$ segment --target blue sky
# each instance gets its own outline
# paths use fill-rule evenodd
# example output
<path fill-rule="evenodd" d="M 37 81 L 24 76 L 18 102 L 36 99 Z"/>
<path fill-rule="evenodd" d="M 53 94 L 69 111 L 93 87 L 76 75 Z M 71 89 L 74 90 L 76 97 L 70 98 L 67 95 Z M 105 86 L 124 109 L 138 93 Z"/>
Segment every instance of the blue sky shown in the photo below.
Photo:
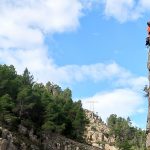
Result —
<path fill-rule="evenodd" d="M 147 70 L 146 66 L 147 60 L 147 50 L 145 46 L 146 30 L 146 23 L 149 19 L 150 7 L 150 1 L 146 0 L 54 0 L 25 0 L 21 1 L 17 0 L 1 0 L 0 5 L 0 64 L 13 64 L 20 75 L 26 66 L 34 76 L 36 81 L 45 83 L 48 81 L 58 84 L 64 88 L 68 87 L 73 91 L 73 100 L 82 99 L 84 109 L 85 108 L 92 109 L 88 102 L 95 101 L 94 110 L 105 120 L 110 114 L 114 113 L 120 116 L 125 117 L 129 116 L 132 120 L 133 124 L 144 129 L 146 127 L 147 107 L 147 101 L 142 90 L 144 86 L 148 83 L 147 78 Z"/>

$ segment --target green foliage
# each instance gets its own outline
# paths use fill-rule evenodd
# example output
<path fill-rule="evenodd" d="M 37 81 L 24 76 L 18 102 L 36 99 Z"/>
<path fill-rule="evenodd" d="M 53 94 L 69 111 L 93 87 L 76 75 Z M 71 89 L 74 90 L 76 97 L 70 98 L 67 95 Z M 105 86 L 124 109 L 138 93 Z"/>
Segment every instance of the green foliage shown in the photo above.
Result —
<path fill-rule="evenodd" d="M 120 148 L 118 149 L 125 150 L 143 150 L 145 149 L 145 142 L 146 136 L 145 131 L 142 130 L 137 128 L 133 127 L 131 121 L 129 117 L 126 119 L 125 119 L 121 117 L 117 117 L 117 115 L 111 114 L 107 121 L 107 124 L 110 129 L 110 135 L 114 135 L 116 140 L 116 146 Z"/>
<path fill-rule="evenodd" d="M 30 75 L 30 73 L 27 68 L 24 70 L 23 76 L 22 74 L 22 80 L 24 85 L 30 85 L 28 86 L 33 85 L 34 81 L 33 83 L 33 79 L 34 79 L 32 75 Z"/>
<path fill-rule="evenodd" d="M 14 106 L 14 104 L 11 98 L 8 94 L 6 94 L 1 97 L 0 98 L 0 118 L 1 124 L 3 127 L 4 122 L 5 123 L 13 122 L 13 117 L 14 119 L 12 112 L 12 110 Z"/>
<path fill-rule="evenodd" d="M 12 98 L 16 98 L 16 94 L 18 91 L 19 86 L 17 85 L 19 84 L 17 76 L 15 69 L 11 64 L 11 66 L 1 65 L 0 66 L 0 97 L 6 94 L 11 95 Z"/>
<path fill-rule="evenodd" d="M 39 135 L 41 132 L 48 133 L 52 132 L 59 133 L 74 139 L 82 140 L 82 135 L 84 131 L 85 126 L 87 122 L 84 111 L 82 107 L 81 101 L 73 102 L 72 97 L 72 93 L 69 88 L 62 90 L 58 85 L 48 82 L 45 86 L 41 83 L 37 83 L 33 81 L 33 77 L 30 73 L 26 67 L 22 75 L 17 75 L 15 69 L 12 65 L 10 66 L 4 65 L 0 65 L 0 123 L 5 126 L 9 127 L 13 127 L 13 130 L 20 124 L 30 129 L 33 128 L 35 132 Z"/>

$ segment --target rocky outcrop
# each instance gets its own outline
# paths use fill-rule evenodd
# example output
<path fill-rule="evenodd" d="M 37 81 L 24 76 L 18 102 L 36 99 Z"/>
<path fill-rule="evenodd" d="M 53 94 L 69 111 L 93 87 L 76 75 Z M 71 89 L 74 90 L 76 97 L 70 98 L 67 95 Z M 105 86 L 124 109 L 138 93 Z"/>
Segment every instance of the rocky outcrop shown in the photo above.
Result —
<path fill-rule="evenodd" d="M 3 129 L 0 127 L 1 136 L 0 139 L 0 150 L 17 150 L 14 144 L 13 143 L 14 138 L 13 137 L 11 133 L 11 131 L 10 133 L 7 129 Z"/>
<path fill-rule="evenodd" d="M 48 139 L 45 139 L 43 145 L 44 143 L 44 149 L 47 150 L 102 150 L 102 149 L 95 147 L 85 144 L 84 144 L 77 142 L 74 141 L 59 135 L 59 136 L 55 134 L 51 134 L 48 136 L 47 134 L 46 138 Z"/>
<path fill-rule="evenodd" d="M 148 55 L 148 60 L 147 64 L 148 74 L 149 86 L 146 86 L 144 90 L 145 91 L 148 98 L 148 110 L 147 119 L 147 123 L 146 132 L 147 130 L 146 135 L 146 148 L 149 149 L 150 149 L 150 50 L 149 48 Z"/>
<path fill-rule="evenodd" d="M 89 124 L 87 125 L 86 130 L 84 134 L 84 137 L 87 143 L 96 147 L 100 148 L 104 150 L 117 150 L 117 148 L 113 146 L 115 142 L 115 140 L 113 136 L 109 136 L 109 129 L 105 123 L 103 123 L 102 119 L 97 115 L 92 112 L 93 111 L 85 110 L 86 115 L 89 120 Z"/>
<path fill-rule="evenodd" d="M 20 125 L 19 128 L 19 132 L 16 134 L 15 132 L 14 134 L 8 130 L 6 129 L 2 129 L 4 128 L 0 127 L 0 150 L 30 150 L 28 149 L 33 150 L 40 150 L 39 146 L 40 145 L 36 143 L 40 142 L 36 139 L 38 141 L 35 141 L 35 135 L 33 135 L 33 131 L 32 130 L 28 131 L 25 127 Z"/>
<path fill-rule="evenodd" d="M 38 139 L 36 135 L 34 135 L 33 129 L 29 130 L 25 127 L 21 125 L 20 124 L 18 131 L 19 131 L 18 133 L 13 135 L 11 132 L 6 129 L 0 128 L 0 150 L 40 150 L 41 148 L 44 150 L 102 150 L 99 148 L 95 147 L 85 144 L 79 143 L 60 135 L 56 134 L 49 134 L 43 135 L 42 142 Z"/>
<path fill-rule="evenodd" d="M 28 129 L 22 125 L 18 125 L 18 132 L 13 133 L 6 129 L 0 128 L 0 150 L 42 150 L 40 149 L 47 150 L 117 150 L 117 148 L 113 146 L 115 142 L 115 140 L 113 136 L 109 136 L 109 129 L 105 123 L 103 123 L 102 119 L 92 112 L 87 110 L 85 110 L 87 118 L 89 119 L 89 123 L 86 127 L 86 130 L 84 134 L 84 138 L 87 144 L 79 143 L 60 135 L 51 133 L 49 134 L 41 135 L 40 139 L 34 134 L 34 130 L 32 129 Z"/>
<path fill-rule="evenodd" d="M 146 145 L 147 149 L 150 149 L 150 133 L 147 134 Z"/>

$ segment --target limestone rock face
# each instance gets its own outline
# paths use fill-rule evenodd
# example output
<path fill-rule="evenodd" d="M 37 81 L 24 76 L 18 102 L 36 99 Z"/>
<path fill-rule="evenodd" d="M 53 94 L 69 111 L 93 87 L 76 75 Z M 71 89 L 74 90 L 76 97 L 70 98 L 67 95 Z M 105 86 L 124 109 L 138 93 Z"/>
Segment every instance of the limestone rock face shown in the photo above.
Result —
<path fill-rule="evenodd" d="M 4 138 L 1 142 L 1 150 L 7 150 L 8 145 L 8 141 L 5 139 Z"/>
<path fill-rule="evenodd" d="M 146 143 L 146 147 L 149 148 L 150 148 L 150 133 L 148 133 L 147 136 Z"/>
<path fill-rule="evenodd" d="M 49 134 L 43 135 L 42 143 L 34 133 L 33 129 L 29 130 L 25 130 L 27 129 L 23 126 L 20 126 L 18 130 L 20 132 L 16 133 L 20 136 L 18 137 L 16 136 L 6 129 L 4 129 L 0 128 L 0 150 L 36 150 L 40 150 L 42 145 L 42 149 L 45 150 L 102 150 L 102 149 L 77 142 L 74 141 L 63 136 L 56 134 Z M 41 145 L 40 146 L 40 141 L 41 143 Z"/>
<path fill-rule="evenodd" d="M 1 135 L 0 142 L 0 150 L 17 150 L 14 144 L 13 143 L 13 137 L 11 133 L 12 132 L 10 132 L 6 129 L 4 129 L 0 128 Z"/>
<path fill-rule="evenodd" d="M 45 139 L 43 145 L 44 143 L 44 150 L 102 150 L 104 149 L 99 149 L 101 148 L 91 146 L 77 142 L 76 142 L 72 140 L 59 135 L 59 136 L 55 134 L 50 134 L 52 135 L 46 135 Z"/>
<path fill-rule="evenodd" d="M 26 135 L 28 130 L 27 128 L 21 125 L 19 125 L 19 130 L 18 128 L 19 133 L 24 134 L 22 135 Z"/>
<path fill-rule="evenodd" d="M 109 129 L 105 123 L 103 123 L 102 119 L 95 114 L 91 111 L 87 110 L 85 110 L 86 115 L 89 120 L 89 124 L 87 125 L 86 130 L 84 134 L 84 137 L 87 143 L 99 148 L 103 149 L 104 150 L 117 150 L 117 148 L 113 146 L 110 145 L 114 145 L 115 139 L 112 135 L 111 137 L 107 134 L 109 133 Z"/>
<path fill-rule="evenodd" d="M 29 136 L 32 142 L 38 142 L 37 136 L 33 134 L 33 130 L 32 128 L 29 132 Z"/>
<path fill-rule="evenodd" d="M 12 133 L 8 130 L 0 127 L 0 150 L 40 150 L 42 146 L 42 150 L 118 150 L 117 148 L 113 146 L 115 142 L 115 140 L 113 136 L 110 137 L 108 133 L 109 133 L 109 130 L 106 124 L 102 122 L 102 119 L 100 118 L 92 112 L 87 110 L 85 110 L 88 120 L 89 118 L 89 123 L 86 127 L 86 132 L 85 130 L 84 136 L 85 140 L 88 145 L 74 141 L 63 136 L 56 134 L 49 133 L 42 134 L 40 138 L 36 135 L 33 129 L 28 129 L 22 125 L 18 125 L 18 132 Z"/>
<path fill-rule="evenodd" d="M 149 48 L 148 57 L 147 68 L 149 72 L 148 74 L 149 86 L 146 86 L 145 90 L 146 89 L 145 91 L 148 97 L 148 112 L 147 119 L 147 123 L 146 132 L 147 130 L 146 135 L 146 148 L 149 149 L 150 149 L 150 50 Z"/>

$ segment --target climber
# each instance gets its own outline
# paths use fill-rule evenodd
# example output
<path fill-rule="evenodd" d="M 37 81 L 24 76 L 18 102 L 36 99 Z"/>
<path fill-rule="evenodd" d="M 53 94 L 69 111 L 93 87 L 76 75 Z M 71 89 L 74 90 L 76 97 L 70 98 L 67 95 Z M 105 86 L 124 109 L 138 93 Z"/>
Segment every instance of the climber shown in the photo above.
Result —
<path fill-rule="evenodd" d="M 148 33 L 146 40 L 146 46 L 150 46 L 150 21 L 148 21 L 147 24 L 148 28 L 147 26 L 147 35 Z"/>

